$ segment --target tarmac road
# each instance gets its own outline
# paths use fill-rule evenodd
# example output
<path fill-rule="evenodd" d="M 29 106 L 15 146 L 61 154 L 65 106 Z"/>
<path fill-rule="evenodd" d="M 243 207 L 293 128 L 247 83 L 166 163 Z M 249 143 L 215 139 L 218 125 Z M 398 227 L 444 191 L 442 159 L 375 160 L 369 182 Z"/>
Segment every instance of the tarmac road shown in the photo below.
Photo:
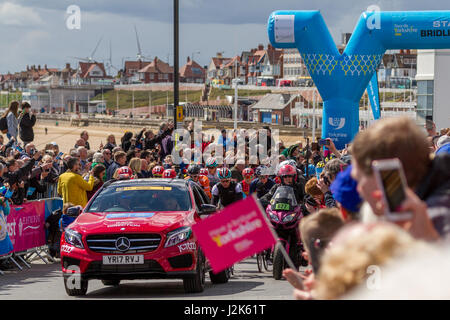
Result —
<path fill-rule="evenodd" d="M 142 280 L 124 281 L 117 287 L 105 287 L 100 280 L 90 280 L 87 295 L 83 297 L 71 297 L 66 294 L 60 269 L 60 263 L 45 264 L 41 261 L 33 261 L 31 270 L 24 268 L 22 272 L 17 269 L 5 271 L 5 275 L 0 275 L 0 300 L 84 300 L 121 299 L 143 300 L 147 299 L 154 300 L 292 300 L 292 288 L 286 280 L 274 280 L 271 272 L 258 272 L 255 258 L 249 258 L 236 265 L 234 274 L 228 283 L 217 285 L 210 283 L 208 274 L 204 292 L 195 294 L 185 294 L 184 292 L 182 280 Z"/>

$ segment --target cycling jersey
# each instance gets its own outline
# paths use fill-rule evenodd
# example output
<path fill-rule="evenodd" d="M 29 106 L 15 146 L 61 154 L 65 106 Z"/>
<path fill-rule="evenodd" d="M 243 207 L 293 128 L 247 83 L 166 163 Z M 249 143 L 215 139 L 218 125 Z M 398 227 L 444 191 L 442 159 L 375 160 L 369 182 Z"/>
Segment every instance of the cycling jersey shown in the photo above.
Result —
<path fill-rule="evenodd" d="M 221 205 L 225 207 L 230 204 L 237 201 L 242 199 L 243 197 L 242 189 L 240 184 L 233 181 L 231 181 L 229 187 L 225 189 L 221 183 L 216 183 L 212 189 L 212 203 L 217 206 L 220 200 Z"/>
<path fill-rule="evenodd" d="M 198 178 L 198 182 L 197 182 L 202 188 L 208 197 L 211 199 L 212 197 L 210 189 L 210 183 L 208 177 L 204 176 L 199 176 Z M 186 180 L 192 180 L 189 176 L 184 179 Z"/>

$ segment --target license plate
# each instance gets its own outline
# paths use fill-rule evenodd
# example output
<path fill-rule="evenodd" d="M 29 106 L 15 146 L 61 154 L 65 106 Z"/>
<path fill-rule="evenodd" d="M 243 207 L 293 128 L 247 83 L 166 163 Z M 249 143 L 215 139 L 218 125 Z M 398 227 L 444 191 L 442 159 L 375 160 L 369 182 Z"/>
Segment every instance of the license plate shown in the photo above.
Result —
<path fill-rule="evenodd" d="M 107 256 L 103 256 L 103 264 L 108 265 L 114 265 L 133 264 L 144 264 L 144 256 L 142 255 L 109 255 Z"/>

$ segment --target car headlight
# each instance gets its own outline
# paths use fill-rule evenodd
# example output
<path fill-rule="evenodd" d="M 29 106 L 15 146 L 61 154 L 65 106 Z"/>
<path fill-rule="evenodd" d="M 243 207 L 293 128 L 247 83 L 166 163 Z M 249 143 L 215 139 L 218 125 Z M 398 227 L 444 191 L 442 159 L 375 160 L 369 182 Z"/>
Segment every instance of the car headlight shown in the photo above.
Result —
<path fill-rule="evenodd" d="M 280 222 L 279 217 L 277 215 L 273 214 L 270 212 L 269 211 L 269 216 L 272 221 L 276 222 Z"/>
<path fill-rule="evenodd" d="M 82 241 L 82 237 L 81 234 L 71 229 L 67 228 L 65 231 L 65 242 L 71 245 L 81 249 L 85 249 L 84 248 Z"/>
<path fill-rule="evenodd" d="M 172 231 L 167 234 L 167 239 L 165 244 L 165 248 L 173 246 L 182 242 L 190 238 L 192 232 L 190 227 L 183 227 Z"/>
<path fill-rule="evenodd" d="M 295 213 L 288 215 L 283 218 L 283 222 L 285 223 L 290 222 L 293 220 L 294 220 L 294 219 L 296 215 Z"/>

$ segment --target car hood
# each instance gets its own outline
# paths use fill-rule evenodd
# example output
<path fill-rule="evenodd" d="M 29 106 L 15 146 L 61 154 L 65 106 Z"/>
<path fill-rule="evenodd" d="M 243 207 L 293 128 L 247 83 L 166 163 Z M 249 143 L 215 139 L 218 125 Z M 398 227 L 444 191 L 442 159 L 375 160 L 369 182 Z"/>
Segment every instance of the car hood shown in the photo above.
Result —
<path fill-rule="evenodd" d="M 83 233 L 91 234 L 112 233 L 123 233 L 144 232 L 159 233 L 165 231 L 169 231 L 184 226 L 188 226 L 194 224 L 194 211 L 188 211 L 186 212 L 150 212 L 128 213 L 83 213 L 79 216 L 71 227 Z"/>

